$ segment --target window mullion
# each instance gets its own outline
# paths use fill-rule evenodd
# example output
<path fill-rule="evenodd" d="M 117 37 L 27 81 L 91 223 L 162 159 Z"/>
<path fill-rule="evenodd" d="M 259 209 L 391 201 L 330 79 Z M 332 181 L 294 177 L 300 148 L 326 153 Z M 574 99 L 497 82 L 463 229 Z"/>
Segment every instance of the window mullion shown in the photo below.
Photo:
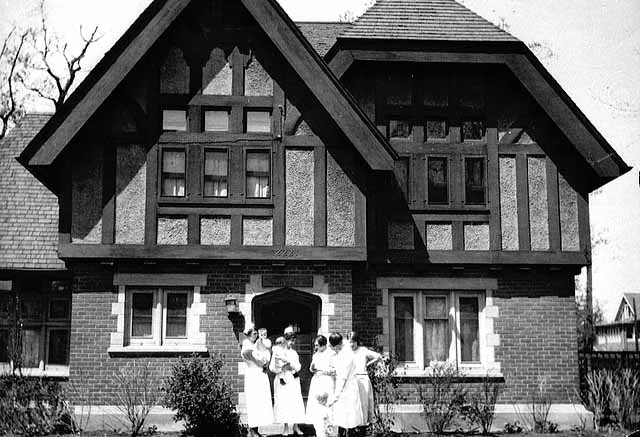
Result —
<path fill-rule="evenodd" d="M 414 297 L 414 305 L 416 317 L 414 319 L 415 323 L 414 346 L 416 363 L 419 369 L 424 369 L 428 363 L 425 363 L 424 354 L 425 332 L 424 327 L 424 319 L 425 315 L 424 310 L 424 302 L 425 296 L 423 292 L 419 292 Z"/>
<path fill-rule="evenodd" d="M 458 333 L 460 328 L 459 323 L 459 318 L 457 300 L 457 296 L 455 292 L 450 292 L 448 297 L 449 305 L 449 318 L 451 327 L 450 334 L 449 361 L 453 363 L 458 367 L 459 361 L 459 337 Z"/>
<path fill-rule="evenodd" d="M 154 305 L 153 324 L 152 324 L 154 332 L 154 344 L 158 346 L 162 345 L 163 328 L 164 312 L 165 311 L 163 303 L 163 293 L 162 289 L 154 290 Z"/>

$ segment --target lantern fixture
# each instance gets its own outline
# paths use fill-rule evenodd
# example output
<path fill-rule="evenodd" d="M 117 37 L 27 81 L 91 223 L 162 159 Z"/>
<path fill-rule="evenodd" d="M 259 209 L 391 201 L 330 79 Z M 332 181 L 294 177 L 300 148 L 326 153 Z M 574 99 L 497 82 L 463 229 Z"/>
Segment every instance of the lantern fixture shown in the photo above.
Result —
<path fill-rule="evenodd" d="M 239 312 L 237 299 L 233 296 L 231 295 L 227 295 L 224 300 L 227 311 L 230 314 Z"/>

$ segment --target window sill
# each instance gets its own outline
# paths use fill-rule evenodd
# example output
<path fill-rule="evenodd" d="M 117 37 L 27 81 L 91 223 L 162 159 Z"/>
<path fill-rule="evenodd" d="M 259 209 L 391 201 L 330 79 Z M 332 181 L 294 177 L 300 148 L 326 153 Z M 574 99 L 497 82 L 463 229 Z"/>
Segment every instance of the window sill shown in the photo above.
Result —
<path fill-rule="evenodd" d="M 208 354 L 208 348 L 203 345 L 168 345 L 166 346 L 134 346 L 108 347 L 107 352 L 111 355 L 123 356 L 142 355 L 170 355 L 193 354 L 191 353 L 200 354 Z"/>
<path fill-rule="evenodd" d="M 69 378 L 69 366 L 55 366 L 55 368 L 48 369 L 42 370 L 38 368 L 25 368 L 21 370 L 21 375 L 28 377 L 34 377 L 57 378 Z M 0 365 L 0 375 L 8 375 L 12 373 L 8 365 Z"/>
<path fill-rule="evenodd" d="M 470 367 L 464 366 L 460 366 L 460 379 L 465 379 L 469 378 L 473 379 L 478 378 L 483 378 L 487 376 L 491 378 L 503 378 L 503 374 L 501 372 L 489 367 L 479 366 Z M 394 377 L 401 379 L 406 378 L 428 378 L 432 377 L 431 371 L 427 369 L 409 368 L 405 368 L 399 367 L 395 372 Z"/>

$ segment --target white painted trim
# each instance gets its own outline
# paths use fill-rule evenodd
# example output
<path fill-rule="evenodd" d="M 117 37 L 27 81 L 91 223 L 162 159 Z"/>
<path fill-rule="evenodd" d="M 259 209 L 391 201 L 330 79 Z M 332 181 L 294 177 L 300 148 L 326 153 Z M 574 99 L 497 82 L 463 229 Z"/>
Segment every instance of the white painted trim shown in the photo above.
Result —
<path fill-rule="evenodd" d="M 593 414 L 581 404 L 575 404 L 567 403 L 559 404 L 551 404 L 549 412 L 550 414 L 578 414 L 591 415 Z M 531 412 L 531 404 L 495 404 L 495 414 L 526 414 Z M 392 407 L 394 412 L 396 413 L 413 414 L 411 413 L 419 414 L 423 413 L 424 409 L 422 404 L 397 404 Z M 382 408 L 386 407 L 386 403 L 379 406 Z"/>
<path fill-rule="evenodd" d="M 69 366 L 58 365 L 54 365 L 44 369 L 38 368 L 25 368 L 21 369 L 22 375 L 32 377 L 44 377 L 65 378 L 69 378 Z M 0 375 L 9 375 L 12 373 L 10 364 L 4 363 L 0 365 Z"/>
<path fill-rule="evenodd" d="M 379 277 L 376 282 L 377 289 L 395 289 L 418 290 L 424 289 L 431 290 L 494 290 L 498 288 L 498 282 L 496 278 L 454 278 L 412 277 Z"/>
<path fill-rule="evenodd" d="M 107 352 L 113 354 L 120 354 L 124 355 L 129 354 L 155 354 L 178 353 L 204 353 L 208 352 L 206 345 L 187 344 L 181 345 L 171 345 L 159 346 L 154 345 L 150 346 L 139 346 L 135 345 L 131 346 L 113 347 L 108 347 Z"/>

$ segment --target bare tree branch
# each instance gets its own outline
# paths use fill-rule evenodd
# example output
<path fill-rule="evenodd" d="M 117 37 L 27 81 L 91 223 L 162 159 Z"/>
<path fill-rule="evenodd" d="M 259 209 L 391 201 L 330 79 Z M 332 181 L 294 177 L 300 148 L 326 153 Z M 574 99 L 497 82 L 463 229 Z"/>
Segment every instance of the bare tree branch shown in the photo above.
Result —
<path fill-rule="evenodd" d="M 4 65 L 9 65 L 8 70 L 0 85 L 6 84 L 6 96 L 1 96 L 0 107 L 0 120 L 3 124 L 0 128 L 0 139 L 4 138 L 8 130 L 10 123 L 16 122 L 20 113 L 20 103 L 16 94 L 15 86 L 21 76 L 18 71 L 23 60 L 23 52 L 26 40 L 29 35 L 29 31 L 25 31 L 19 36 L 15 47 L 12 47 L 13 37 L 17 30 L 15 25 L 4 40 L 0 52 L 0 68 Z"/>

